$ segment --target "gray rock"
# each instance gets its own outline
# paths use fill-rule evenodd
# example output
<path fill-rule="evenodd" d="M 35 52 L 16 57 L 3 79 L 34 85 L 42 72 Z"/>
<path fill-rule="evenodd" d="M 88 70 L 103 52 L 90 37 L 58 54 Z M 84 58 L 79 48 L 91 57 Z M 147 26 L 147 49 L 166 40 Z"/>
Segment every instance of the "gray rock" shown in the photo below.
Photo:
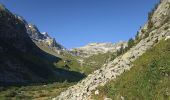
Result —
<path fill-rule="evenodd" d="M 105 97 L 104 100 L 111 100 L 113 99 L 109 98 Z"/>

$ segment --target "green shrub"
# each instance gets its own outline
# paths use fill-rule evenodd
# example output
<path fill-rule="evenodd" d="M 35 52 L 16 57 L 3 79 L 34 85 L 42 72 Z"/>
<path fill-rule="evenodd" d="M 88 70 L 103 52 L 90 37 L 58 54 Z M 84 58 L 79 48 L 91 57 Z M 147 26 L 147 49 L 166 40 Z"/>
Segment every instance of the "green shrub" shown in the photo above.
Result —
<path fill-rule="evenodd" d="M 6 97 L 14 97 L 18 94 L 14 91 L 10 91 L 6 93 L 5 96 Z"/>
<path fill-rule="evenodd" d="M 164 29 L 164 30 L 168 30 L 169 28 L 167 25 Z"/>
<path fill-rule="evenodd" d="M 135 36 L 135 40 L 138 40 L 139 38 L 139 31 L 137 31 L 137 34 Z"/>
<path fill-rule="evenodd" d="M 149 32 L 146 32 L 143 38 L 147 38 L 149 36 Z"/>
<path fill-rule="evenodd" d="M 154 25 L 153 21 L 152 23 L 152 18 L 155 11 L 158 7 L 159 3 L 155 5 L 154 9 L 150 10 L 152 11 L 148 13 L 148 27 L 147 25 L 148 30 L 152 29 Z"/>
<path fill-rule="evenodd" d="M 135 43 L 134 44 L 134 39 L 130 38 L 128 42 L 128 48 L 129 48 L 133 47 Z"/>
<path fill-rule="evenodd" d="M 46 97 L 48 95 L 44 94 L 40 94 L 39 97 Z"/>

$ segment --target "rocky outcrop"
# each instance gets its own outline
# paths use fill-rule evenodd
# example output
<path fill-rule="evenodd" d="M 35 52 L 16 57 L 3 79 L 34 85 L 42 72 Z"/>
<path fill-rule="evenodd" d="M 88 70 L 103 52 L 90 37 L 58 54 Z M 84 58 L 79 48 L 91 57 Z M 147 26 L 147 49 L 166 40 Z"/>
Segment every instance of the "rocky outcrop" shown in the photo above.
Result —
<path fill-rule="evenodd" d="M 127 43 L 125 42 L 119 41 L 121 42 L 116 43 L 112 44 L 114 43 L 91 43 L 83 47 L 71 49 L 70 51 L 73 55 L 87 58 L 94 55 L 107 53 L 110 52 L 112 53 L 117 51 L 120 50 L 121 47 L 125 48 L 127 45 Z"/>
<path fill-rule="evenodd" d="M 51 49 L 55 51 L 56 53 L 60 54 L 60 52 L 65 51 L 66 51 L 66 48 L 60 44 L 56 42 L 55 38 L 50 37 L 47 32 L 45 32 L 41 33 L 35 25 L 31 24 L 26 24 L 27 30 L 29 35 L 34 42 L 42 43 L 42 44 L 46 45 Z"/>
<path fill-rule="evenodd" d="M 152 17 L 153 26 L 150 30 L 147 26 L 148 26 L 148 22 L 141 30 L 143 29 L 146 31 L 144 32 L 140 32 L 140 37 L 141 39 L 139 43 L 134 46 L 128 51 L 124 54 L 118 57 L 112 61 L 104 65 L 101 69 L 97 70 L 91 74 L 85 79 L 80 82 L 76 85 L 69 88 L 64 92 L 63 92 L 57 97 L 52 100 L 87 100 L 90 96 L 93 90 L 94 90 L 99 86 L 103 86 L 109 81 L 114 79 L 118 76 L 122 74 L 124 72 L 131 69 L 131 67 L 133 67 L 132 63 L 140 56 L 157 43 L 161 40 L 166 38 L 170 36 L 170 23 L 169 19 L 165 19 L 166 17 L 170 15 L 169 10 L 170 7 L 168 6 L 170 2 L 170 0 L 162 0 L 160 4 L 154 13 Z M 148 34 L 148 36 L 146 37 L 141 36 L 144 34 Z M 167 15 L 165 16 L 160 16 L 162 15 Z"/>

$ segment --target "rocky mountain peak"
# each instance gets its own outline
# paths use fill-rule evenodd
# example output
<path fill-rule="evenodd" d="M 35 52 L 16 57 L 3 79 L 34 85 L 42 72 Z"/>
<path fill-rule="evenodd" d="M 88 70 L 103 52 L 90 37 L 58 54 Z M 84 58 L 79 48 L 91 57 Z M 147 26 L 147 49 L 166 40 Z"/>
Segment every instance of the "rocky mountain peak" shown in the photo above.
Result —
<path fill-rule="evenodd" d="M 42 33 L 45 37 L 49 37 L 48 33 L 46 32 L 42 32 Z"/>
<path fill-rule="evenodd" d="M 31 24 L 27 24 L 29 25 L 26 25 L 28 33 L 31 38 L 34 42 L 38 42 L 43 44 L 49 46 L 49 48 L 50 48 L 57 52 L 58 54 L 58 52 L 66 50 L 65 47 L 60 44 L 56 42 L 55 38 L 50 37 L 48 33 L 47 32 L 43 32 L 41 33 L 36 26 L 37 25 Z"/>
<path fill-rule="evenodd" d="M 37 40 L 37 41 L 40 40 L 44 39 L 44 35 L 42 35 L 36 26 L 37 25 L 31 24 L 29 24 L 25 27 L 27 27 L 28 33 L 32 39 Z"/>
<path fill-rule="evenodd" d="M 74 55 L 84 57 L 88 57 L 93 55 L 102 54 L 109 52 L 115 52 L 121 48 L 123 45 L 124 49 L 127 45 L 127 43 L 125 42 L 119 41 L 121 42 L 115 43 L 90 43 L 87 45 L 83 47 L 75 48 L 70 50 Z"/>

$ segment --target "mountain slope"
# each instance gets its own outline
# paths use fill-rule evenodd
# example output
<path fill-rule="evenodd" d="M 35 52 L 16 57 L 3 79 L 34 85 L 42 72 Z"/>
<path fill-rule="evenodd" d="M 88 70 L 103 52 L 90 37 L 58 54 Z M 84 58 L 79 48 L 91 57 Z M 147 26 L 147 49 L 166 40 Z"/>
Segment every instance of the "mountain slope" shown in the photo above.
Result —
<path fill-rule="evenodd" d="M 131 47 L 127 52 L 122 55 L 121 55 L 112 61 L 107 64 L 104 65 L 101 69 L 97 70 L 93 73 L 88 76 L 87 78 L 80 82 L 76 85 L 69 88 L 64 92 L 60 94 L 57 98 L 53 98 L 59 100 L 85 100 L 89 98 L 90 98 L 92 92 L 99 86 L 103 86 L 108 82 L 111 80 L 116 79 L 117 76 L 119 76 L 126 71 L 131 69 L 133 66 L 133 62 L 142 55 L 149 49 L 151 48 L 160 41 L 170 35 L 170 29 L 169 31 L 170 25 L 169 20 L 170 4 L 170 0 L 161 0 L 161 2 L 158 7 L 157 5 L 154 10 L 149 14 L 148 21 L 144 27 L 142 27 L 137 35 L 138 39 L 134 40 L 137 41 L 136 44 Z"/>
<path fill-rule="evenodd" d="M 0 85 L 14 84 L 17 83 L 27 83 L 57 81 L 62 81 L 66 80 L 71 81 L 77 81 L 84 77 L 85 76 L 80 73 L 57 68 L 57 66 L 54 66 L 54 62 L 55 63 L 62 59 L 47 53 L 38 48 L 32 41 L 28 35 L 27 30 L 25 26 L 26 21 L 24 20 L 20 17 L 11 13 L 11 12 L 2 5 L 0 5 L 0 41 L 1 39 L 0 46 L 0 75 Z"/>
<path fill-rule="evenodd" d="M 68 51 L 73 55 L 74 59 L 75 57 L 80 64 L 81 66 L 81 71 L 86 74 L 88 75 L 89 74 L 98 69 L 103 65 L 109 61 L 114 59 L 118 54 L 119 56 L 118 51 L 120 51 L 122 49 L 127 47 L 127 43 L 125 42 L 119 41 L 121 42 L 113 43 L 91 43 L 83 47 L 75 48 Z"/>
<path fill-rule="evenodd" d="M 48 35 L 48 33 L 46 32 L 41 33 L 35 25 L 31 24 L 26 24 L 27 31 L 30 37 L 37 45 L 37 46 L 42 47 L 38 45 L 44 45 L 49 47 L 47 48 L 51 48 L 50 49 L 58 54 L 60 54 L 62 52 L 66 51 L 66 48 L 60 44 L 56 42 L 56 40 Z"/>
<path fill-rule="evenodd" d="M 148 50 L 133 63 L 133 66 L 131 70 L 124 73 L 119 77 L 113 81 L 112 81 L 108 83 L 103 87 L 99 88 L 100 94 L 100 96 L 94 94 L 93 97 L 96 100 L 103 100 L 104 98 L 104 96 L 106 96 L 113 99 L 114 100 L 118 100 L 122 98 L 130 100 L 138 99 L 139 100 L 152 100 L 150 99 L 157 100 L 169 100 L 170 98 L 170 40 L 163 40 L 154 47 L 149 50 Z"/>

